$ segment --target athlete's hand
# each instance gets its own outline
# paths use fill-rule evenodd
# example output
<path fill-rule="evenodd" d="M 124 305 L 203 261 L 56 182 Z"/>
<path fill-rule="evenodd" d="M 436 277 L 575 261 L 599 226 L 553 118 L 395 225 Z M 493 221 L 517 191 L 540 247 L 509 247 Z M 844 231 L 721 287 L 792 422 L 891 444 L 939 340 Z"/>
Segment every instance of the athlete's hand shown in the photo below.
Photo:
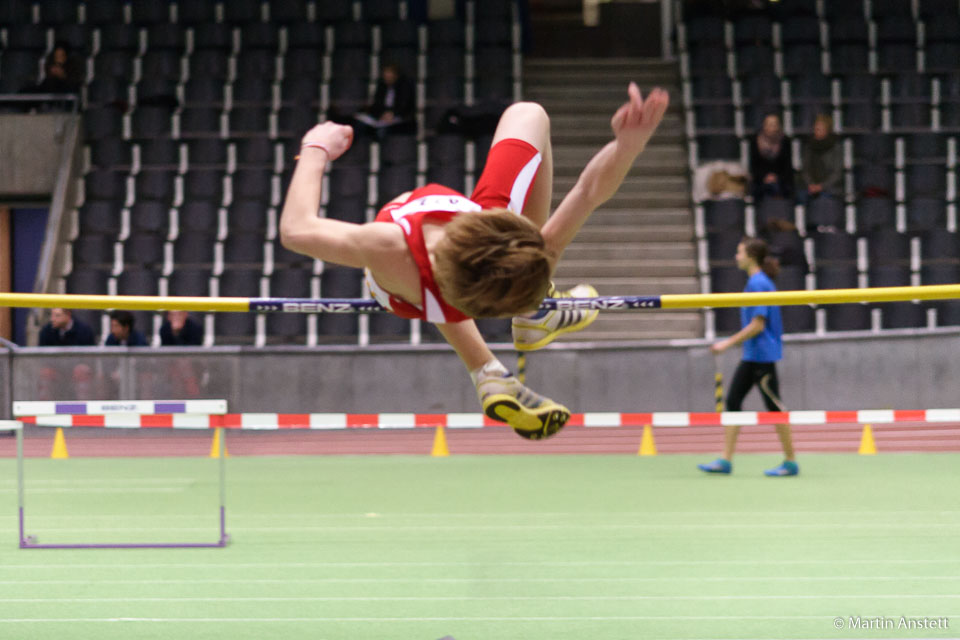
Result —
<path fill-rule="evenodd" d="M 657 88 L 652 90 L 644 101 L 637 84 L 632 81 L 628 87 L 629 100 L 617 110 L 611 121 L 611 125 L 618 144 L 637 155 L 642 151 L 660 123 L 669 105 L 669 94 L 664 90 Z"/>
<path fill-rule="evenodd" d="M 713 354 L 718 355 L 722 353 L 728 349 L 732 346 L 732 342 L 728 339 L 724 339 L 715 343 L 710 346 L 710 349 Z"/>
<path fill-rule="evenodd" d="M 301 145 L 316 144 L 321 144 L 326 148 L 328 155 L 327 161 L 336 160 L 348 150 L 353 140 L 353 131 L 352 127 L 328 121 L 314 126 L 302 138 Z M 304 151 L 311 147 L 302 147 Z"/>

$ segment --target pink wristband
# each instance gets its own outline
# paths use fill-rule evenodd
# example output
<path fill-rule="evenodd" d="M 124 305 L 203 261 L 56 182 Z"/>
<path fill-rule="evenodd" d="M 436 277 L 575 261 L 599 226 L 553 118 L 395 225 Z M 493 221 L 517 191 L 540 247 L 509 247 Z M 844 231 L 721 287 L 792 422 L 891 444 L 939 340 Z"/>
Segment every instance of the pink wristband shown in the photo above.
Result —
<path fill-rule="evenodd" d="M 329 149 L 325 144 L 317 142 L 307 142 L 301 144 L 301 150 L 304 148 L 318 148 L 324 151 L 327 155 L 329 160 L 332 156 L 332 155 Z"/>

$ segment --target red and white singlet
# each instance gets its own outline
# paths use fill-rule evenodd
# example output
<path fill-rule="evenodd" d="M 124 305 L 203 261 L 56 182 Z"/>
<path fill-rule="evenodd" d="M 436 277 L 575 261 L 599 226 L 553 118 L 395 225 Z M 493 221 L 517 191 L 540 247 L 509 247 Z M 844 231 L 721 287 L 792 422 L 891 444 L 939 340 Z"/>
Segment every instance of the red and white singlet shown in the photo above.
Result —
<path fill-rule="evenodd" d="M 522 212 L 541 161 L 541 155 L 531 144 L 517 139 L 506 139 L 499 142 L 490 150 L 484 170 L 470 198 L 454 190 L 438 184 L 430 184 L 413 191 L 407 201 L 385 205 L 376 216 L 376 222 L 392 222 L 401 226 L 410 252 L 419 270 L 422 305 L 414 305 L 384 290 L 366 269 L 366 280 L 375 299 L 399 317 L 424 320 L 434 323 L 448 323 L 469 320 L 468 316 L 447 303 L 442 297 L 433 275 L 423 236 L 423 226 L 425 222 L 444 225 L 458 215 L 476 213 L 484 209 L 507 208 L 518 214 Z"/>

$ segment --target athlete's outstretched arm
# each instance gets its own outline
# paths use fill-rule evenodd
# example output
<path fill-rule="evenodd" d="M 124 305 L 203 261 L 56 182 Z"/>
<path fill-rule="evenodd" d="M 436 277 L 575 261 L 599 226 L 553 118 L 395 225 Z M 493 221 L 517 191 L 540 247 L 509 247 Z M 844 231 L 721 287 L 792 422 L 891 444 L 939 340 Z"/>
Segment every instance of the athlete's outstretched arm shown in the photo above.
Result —
<path fill-rule="evenodd" d="M 575 185 L 543 227 L 541 231 L 549 247 L 559 256 L 572 240 L 590 214 L 616 192 L 637 157 L 642 151 L 660 123 L 669 104 L 669 95 L 665 90 L 655 89 L 643 100 L 636 83 L 630 83 L 628 89 L 629 101 L 619 108 L 613 117 L 611 123 L 615 138 L 598 152 L 586 166 Z"/>
<path fill-rule="evenodd" d="M 351 267 L 365 267 L 363 244 L 368 231 L 361 225 L 317 217 L 320 206 L 323 174 L 328 163 L 341 156 L 349 147 L 352 141 L 353 132 L 351 127 L 328 122 L 312 127 L 303 138 L 299 159 L 295 168 L 282 211 L 279 228 L 281 243 L 288 249 L 316 258 Z"/>

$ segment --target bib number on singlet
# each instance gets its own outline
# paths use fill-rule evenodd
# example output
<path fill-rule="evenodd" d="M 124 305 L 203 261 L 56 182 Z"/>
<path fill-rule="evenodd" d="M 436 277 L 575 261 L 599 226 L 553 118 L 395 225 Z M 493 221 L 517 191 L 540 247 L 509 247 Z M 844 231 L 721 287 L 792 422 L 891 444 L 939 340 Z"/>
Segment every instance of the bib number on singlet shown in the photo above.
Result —
<path fill-rule="evenodd" d="M 436 211 L 451 212 L 480 211 L 482 207 L 478 204 L 462 196 L 442 195 L 427 195 L 407 203 L 391 212 L 393 218 L 396 222 L 409 215 L 424 212 L 432 212 Z"/>

